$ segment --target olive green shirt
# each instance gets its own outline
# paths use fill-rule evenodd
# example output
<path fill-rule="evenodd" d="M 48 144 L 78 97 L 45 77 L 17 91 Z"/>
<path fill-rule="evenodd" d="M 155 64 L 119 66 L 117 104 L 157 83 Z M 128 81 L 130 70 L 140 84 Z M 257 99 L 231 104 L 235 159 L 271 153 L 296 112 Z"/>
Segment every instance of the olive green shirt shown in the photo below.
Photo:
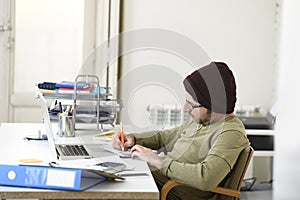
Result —
<path fill-rule="evenodd" d="M 224 121 L 207 125 L 198 124 L 192 120 L 186 122 L 179 126 L 172 129 L 160 131 L 153 131 L 144 133 L 134 134 L 136 138 L 136 143 L 154 149 L 166 152 L 163 161 L 163 165 L 160 172 L 171 179 L 179 182 L 187 184 L 203 191 L 209 191 L 217 186 L 223 180 L 233 167 L 241 151 L 250 144 L 247 138 L 243 124 L 236 116 L 228 118 Z"/>

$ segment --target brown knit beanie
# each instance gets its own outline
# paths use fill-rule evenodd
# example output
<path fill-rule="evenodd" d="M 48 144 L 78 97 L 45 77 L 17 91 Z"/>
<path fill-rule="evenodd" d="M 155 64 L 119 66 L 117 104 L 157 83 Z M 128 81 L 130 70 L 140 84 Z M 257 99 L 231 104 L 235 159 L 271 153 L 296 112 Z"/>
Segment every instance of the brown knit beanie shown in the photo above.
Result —
<path fill-rule="evenodd" d="M 208 65 L 201 68 L 195 71 L 184 79 L 183 83 L 186 91 L 193 97 L 193 99 L 206 108 L 214 112 L 224 114 L 232 113 L 234 111 L 236 100 L 236 85 L 234 76 L 232 72 L 225 63 L 221 62 L 213 62 Z"/>

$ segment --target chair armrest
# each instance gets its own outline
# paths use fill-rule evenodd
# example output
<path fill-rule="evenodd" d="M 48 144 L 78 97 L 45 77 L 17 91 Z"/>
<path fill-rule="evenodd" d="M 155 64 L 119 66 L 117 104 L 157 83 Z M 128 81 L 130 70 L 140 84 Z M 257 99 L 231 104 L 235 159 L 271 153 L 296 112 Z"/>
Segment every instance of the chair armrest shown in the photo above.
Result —
<path fill-rule="evenodd" d="M 186 184 L 180 183 L 170 180 L 166 183 L 165 183 L 161 190 L 161 200 L 166 200 L 168 194 L 171 189 L 177 186 L 187 186 Z M 217 187 L 213 189 L 210 191 L 216 193 L 220 194 L 234 197 L 239 198 L 240 196 L 240 192 L 236 190 L 231 189 L 222 187 Z"/>
<path fill-rule="evenodd" d="M 180 183 L 170 180 L 164 184 L 161 190 L 161 200 L 166 200 L 168 192 L 174 187 L 179 186 L 186 185 L 181 183 Z"/>
<path fill-rule="evenodd" d="M 211 190 L 211 192 L 212 192 L 220 194 L 234 197 L 239 198 L 241 193 L 239 191 L 227 188 L 221 187 L 217 187 Z"/>

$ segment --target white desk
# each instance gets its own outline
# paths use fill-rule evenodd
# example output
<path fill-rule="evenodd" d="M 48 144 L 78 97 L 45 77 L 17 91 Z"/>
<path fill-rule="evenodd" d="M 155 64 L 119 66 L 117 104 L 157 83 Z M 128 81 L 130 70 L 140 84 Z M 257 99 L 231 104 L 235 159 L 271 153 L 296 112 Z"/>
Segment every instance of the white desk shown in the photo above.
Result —
<path fill-rule="evenodd" d="M 107 181 L 83 192 L 49 190 L 29 188 L 0 186 L 0 199 L 23 199 L 27 198 L 46 199 L 91 199 L 159 199 L 159 193 L 151 173 L 149 177 L 142 176 L 138 177 L 126 177 L 126 180 L 122 181 Z M 12 164 L 18 164 L 20 159 L 35 158 L 48 162 L 47 158 L 51 158 L 51 153 L 47 141 L 27 141 L 23 139 L 26 136 L 35 135 L 38 130 L 44 130 L 44 124 L 20 123 L 3 123 L 0 128 L 0 157 L 1 163 Z M 147 164 L 141 160 L 125 159 L 129 164 L 135 166 L 136 171 L 150 171 Z M 89 140 L 92 143 L 97 143 L 97 140 L 86 135 L 80 138 L 85 141 Z"/>

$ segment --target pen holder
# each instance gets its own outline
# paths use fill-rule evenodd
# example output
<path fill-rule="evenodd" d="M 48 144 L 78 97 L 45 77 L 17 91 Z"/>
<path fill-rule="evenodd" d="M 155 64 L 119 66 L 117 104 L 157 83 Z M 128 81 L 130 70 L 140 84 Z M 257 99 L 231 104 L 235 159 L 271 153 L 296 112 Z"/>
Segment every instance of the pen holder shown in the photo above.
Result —
<path fill-rule="evenodd" d="M 70 116 L 61 114 L 60 116 L 59 114 L 58 135 L 61 137 L 75 137 L 75 120 L 73 116 Z"/>

